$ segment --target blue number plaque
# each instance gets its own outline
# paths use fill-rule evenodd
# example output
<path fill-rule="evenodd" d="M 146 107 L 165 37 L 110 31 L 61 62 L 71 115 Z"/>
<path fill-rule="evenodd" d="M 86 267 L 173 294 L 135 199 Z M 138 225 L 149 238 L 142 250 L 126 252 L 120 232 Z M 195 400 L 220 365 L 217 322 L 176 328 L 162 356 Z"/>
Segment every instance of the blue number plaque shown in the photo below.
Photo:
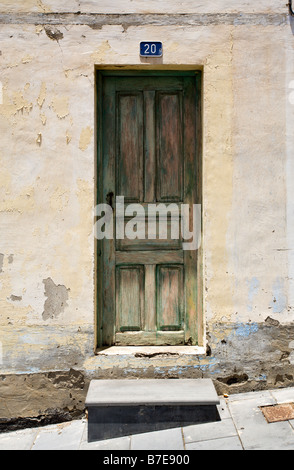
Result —
<path fill-rule="evenodd" d="M 154 42 L 141 42 L 140 45 L 140 56 L 145 57 L 161 57 L 162 55 L 163 48 L 162 46 L 162 42 L 156 42 L 158 41 Z"/>

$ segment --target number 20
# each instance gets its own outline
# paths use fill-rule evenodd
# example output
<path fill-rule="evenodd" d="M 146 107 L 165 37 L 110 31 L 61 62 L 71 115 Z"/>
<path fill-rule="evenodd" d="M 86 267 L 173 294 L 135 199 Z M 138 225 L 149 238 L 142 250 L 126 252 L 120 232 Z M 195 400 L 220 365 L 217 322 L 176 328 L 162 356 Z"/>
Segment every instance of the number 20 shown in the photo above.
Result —
<path fill-rule="evenodd" d="M 150 48 L 150 44 L 146 44 L 145 46 L 145 50 L 144 53 L 147 54 L 149 53 L 149 48 L 151 52 L 151 54 L 155 54 L 156 52 L 156 46 L 155 44 L 151 44 L 151 46 Z"/>

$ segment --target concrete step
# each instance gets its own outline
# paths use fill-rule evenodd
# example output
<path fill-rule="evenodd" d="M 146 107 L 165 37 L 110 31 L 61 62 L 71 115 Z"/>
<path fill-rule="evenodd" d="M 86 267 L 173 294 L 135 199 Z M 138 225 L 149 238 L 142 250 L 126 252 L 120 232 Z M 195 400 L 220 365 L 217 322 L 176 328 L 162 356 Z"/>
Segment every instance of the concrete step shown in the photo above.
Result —
<path fill-rule="evenodd" d="M 114 380 L 92 380 L 86 398 L 86 407 L 88 411 L 88 442 L 128 435 L 154 431 L 220 420 L 217 407 L 220 402 L 211 379 L 130 379 Z"/>

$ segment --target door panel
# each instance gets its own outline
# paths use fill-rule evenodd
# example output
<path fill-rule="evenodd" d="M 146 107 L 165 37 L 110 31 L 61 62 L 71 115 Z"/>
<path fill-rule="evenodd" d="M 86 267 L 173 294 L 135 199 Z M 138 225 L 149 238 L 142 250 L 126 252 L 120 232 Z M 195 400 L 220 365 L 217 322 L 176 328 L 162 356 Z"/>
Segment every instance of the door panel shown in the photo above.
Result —
<path fill-rule="evenodd" d="M 101 273 L 100 294 L 102 299 L 100 321 L 101 345 L 168 345 L 197 344 L 199 297 L 199 277 L 197 272 L 198 260 L 197 251 L 183 251 L 182 240 L 171 231 L 172 217 L 178 216 L 179 232 L 181 217 L 181 204 L 200 204 L 201 192 L 198 186 L 199 170 L 197 163 L 197 119 L 201 94 L 197 90 L 199 75 L 187 76 L 117 76 L 113 74 L 102 75 L 100 80 L 101 92 L 100 185 L 100 202 L 106 202 L 112 199 L 115 210 L 115 196 L 124 196 L 125 210 L 130 203 L 140 203 L 144 209 L 137 220 L 141 224 L 143 236 L 139 239 L 102 240 L 100 262 Z M 157 238 L 161 222 L 158 212 L 149 213 L 151 203 L 165 204 L 166 209 L 167 231 L 162 239 Z M 125 227 L 133 223 L 132 218 L 138 213 L 125 218 Z"/>
<path fill-rule="evenodd" d="M 157 291 L 158 295 L 157 297 L 158 301 L 157 306 L 157 326 L 160 331 L 172 331 L 183 330 L 184 327 L 182 319 L 183 312 L 182 301 L 183 299 L 182 294 L 184 290 L 183 279 L 183 265 L 176 266 L 170 265 L 157 265 Z"/>
<path fill-rule="evenodd" d="M 182 108 L 181 104 L 182 92 L 180 91 L 174 94 L 170 93 L 156 92 L 157 108 L 158 109 L 156 127 L 157 157 L 158 155 L 157 164 L 157 201 L 167 202 L 182 201 L 182 183 L 183 163 L 182 132 Z"/>
<path fill-rule="evenodd" d="M 124 195 L 126 202 L 138 202 L 142 201 L 144 192 L 143 187 L 143 140 L 142 136 L 143 132 L 143 100 L 142 93 L 138 93 L 130 94 L 118 93 L 116 97 L 116 105 L 117 127 L 116 137 L 117 141 L 116 164 L 117 173 L 116 178 L 116 194 L 120 195 Z"/>
<path fill-rule="evenodd" d="M 116 271 L 116 286 L 117 298 L 116 303 L 117 331 L 142 331 L 144 308 L 144 269 L 142 265 L 132 265 L 130 266 L 117 266 Z"/>

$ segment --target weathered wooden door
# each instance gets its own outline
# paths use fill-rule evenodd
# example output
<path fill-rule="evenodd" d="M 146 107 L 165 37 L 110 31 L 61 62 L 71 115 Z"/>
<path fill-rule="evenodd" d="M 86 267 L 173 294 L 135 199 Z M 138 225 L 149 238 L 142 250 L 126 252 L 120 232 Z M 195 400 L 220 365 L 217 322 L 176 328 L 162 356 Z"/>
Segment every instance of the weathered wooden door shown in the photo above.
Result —
<path fill-rule="evenodd" d="M 150 204 L 176 204 L 181 218 L 181 204 L 201 204 L 199 147 L 200 117 L 200 73 L 180 74 L 117 74 L 109 72 L 99 74 L 98 81 L 99 136 L 98 141 L 98 202 L 111 204 L 115 218 L 118 214 L 115 204 L 117 196 L 123 196 L 125 210 L 131 204 L 141 204 L 146 214 L 146 239 L 116 238 L 114 229 L 114 240 L 102 240 L 98 250 L 99 280 L 98 300 L 99 299 L 98 334 L 100 345 L 196 345 L 198 340 L 198 320 L 201 301 L 199 283 L 199 250 L 184 251 L 181 238 L 177 239 L 170 233 L 171 217 L 167 216 L 167 235 L 165 239 L 148 238 L 147 210 Z M 137 213 L 129 213 L 125 217 L 125 227 Z M 159 219 L 157 213 L 155 225 L 158 229 Z"/>

